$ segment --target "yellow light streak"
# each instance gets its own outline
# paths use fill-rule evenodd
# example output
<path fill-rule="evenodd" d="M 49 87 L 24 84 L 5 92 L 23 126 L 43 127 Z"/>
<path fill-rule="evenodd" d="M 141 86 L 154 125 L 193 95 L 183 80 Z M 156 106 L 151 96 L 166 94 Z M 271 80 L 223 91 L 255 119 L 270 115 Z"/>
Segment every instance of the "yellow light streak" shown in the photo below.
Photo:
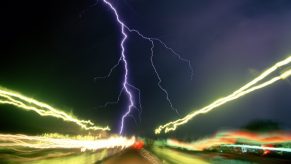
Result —
<path fill-rule="evenodd" d="M 76 124 L 83 129 L 88 130 L 110 130 L 109 126 L 105 127 L 101 127 L 95 126 L 93 122 L 89 120 L 81 120 L 77 118 L 51 106 L 42 102 L 40 102 L 36 100 L 22 95 L 16 92 L 7 90 L 7 89 L 0 88 L 0 104 L 6 104 L 15 106 L 21 109 L 29 111 L 33 111 L 40 115 L 41 116 L 53 116 L 51 117 L 59 118 L 65 121 L 72 122 Z"/>
<path fill-rule="evenodd" d="M 191 143 L 183 142 L 173 139 L 167 139 L 166 144 L 167 146 L 177 148 L 186 149 L 190 151 L 202 151 L 207 149 L 211 149 L 213 147 L 225 145 L 231 145 L 236 143 L 240 143 L 246 145 L 280 145 L 286 143 L 290 143 L 291 141 L 291 134 L 286 132 L 280 131 L 265 133 L 255 133 L 247 131 L 223 131 L 225 132 L 221 132 L 217 133 L 213 136 L 205 138 L 190 142 Z"/>
<path fill-rule="evenodd" d="M 128 138 L 119 136 L 112 137 L 101 139 L 97 139 L 92 136 L 80 136 L 76 137 L 72 136 L 67 136 L 59 137 L 62 135 L 58 135 L 58 137 L 49 137 L 55 135 L 49 135 L 49 134 L 41 136 L 31 136 L 20 134 L 0 134 L 0 148 L 22 148 L 45 149 L 79 149 L 83 152 L 89 150 L 95 151 L 100 149 L 119 148 L 123 149 L 132 146 L 135 142 L 135 137 Z"/>
<path fill-rule="evenodd" d="M 156 130 L 155 128 L 155 134 L 159 134 L 163 131 L 166 133 L 176 130 L 177 127 L 186 123 L 192 119 L 194 117 L 200 114 L 204 114 L 209 112 L 218 107 L 228 102 L 239 98 L 245 95 L 254 91 L 268 86 L 280 80 L 285 79 L 291 75 L 291 69 L 288 70 L 284 72 L 280 75 L 275 77 L 270 80 L 267 81 L 260 84 L 257 84 L 268 76 L 275 71 L 279 69 L 279 68 L 288 64 L 291 62 L 291 55 L 287 58 L 277 63 L 276 64 L 265 71 L 260 75 L 256 78 L 242 87 L 231 94 L 225 97 L 219 99 L 215 101 L 209 105 L 202 108 L 189 114 L 182 118 L 175 121 L 170 122 L 164 125 L 159 126 Z"/>

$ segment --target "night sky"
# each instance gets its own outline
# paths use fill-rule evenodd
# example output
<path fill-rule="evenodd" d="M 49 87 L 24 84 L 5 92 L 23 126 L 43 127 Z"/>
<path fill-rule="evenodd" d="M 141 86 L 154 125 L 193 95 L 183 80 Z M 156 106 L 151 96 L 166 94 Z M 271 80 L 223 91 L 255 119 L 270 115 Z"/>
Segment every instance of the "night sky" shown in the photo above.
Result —
<path fill-rule="evenodd" d="M 220 97 L 227 95 L 252 79 L 262 71 L 276 62 L 286 58 L 291 52 L 291 0 L 205 0 L 201 1 L 195 0 L 180 1 L 176 0 L 111 0 L 118 9 L 122 19 L 127 25 L 140 31 L 146 35 L 160 38 L 184 57 L 190 60 L 194 69 L 193 80 L 190 79 L 190 72 L 186 64 L 180 61 L 160 45 L 156 44 L 154 61 L 162 79 L 162 84 L 168 91 L 174 106 L 180 111 L 180 117 L 170 108 L 163 93 L 157 86 L 158 81 L 150 64 L 150 43 L 131 33 L 126 44 L 130 72 L 129 76 L 131 83 L 141 89 L 141 96 L 143 109 L 140 120 L 137 110 L 133 112 L 134 119 L 129 117 L 126 122 L 125 133 L 151 136 L 158 125 L 171 121 L 187 114 L 195 109 L 202 107 Z M 76 0 L 64 1 L 55 0 L 47 1 L 28 0 L 24 1 L 16 0 L 3 2 L 1 11 L 0 86 L 19 92 L 62 109 L 83 119 L 91 119 L 98 125 L 108 125 L 117 133 L 121 117 L 125 111 L 127 100 L 124 94 L 119 104 L 110 106 L 106 108 L 100 108 L 105 102 L 115 100 L 119 94 L 123 72 L 122 65 L 115 70 L 110 78 L 106 80 L 93 80 L 97 76 L 104 76 L 117 61 L 120 55 L 120 48 L 119 44 L 121 37 L 120 30 L 112 13 L 102 2 Z M 167 136 L 186 137 L 199 137 L 211 134 L 221 129 L 238 128 L 254 120 L 272 120 L 278 122 L 287 129 L 291 126 L 291 100 L 291 86 L 288 79 L 223 106 L 206 115 L 201 115 Z M 73 133 L 78 131 L 76 127 L 53 118 L 46 118 L 40 117 L 32 112 L 27 112 L 5 105 L 0 105 L 0 132 L 34 133 L 53 132 Z"/>

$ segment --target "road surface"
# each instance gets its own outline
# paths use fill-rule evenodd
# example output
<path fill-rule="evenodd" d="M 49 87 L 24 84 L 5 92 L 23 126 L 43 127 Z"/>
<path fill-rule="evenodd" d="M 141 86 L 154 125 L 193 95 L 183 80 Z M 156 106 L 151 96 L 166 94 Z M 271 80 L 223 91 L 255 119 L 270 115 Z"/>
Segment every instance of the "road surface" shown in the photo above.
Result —
<path fill-rule="evenodd" d="M 231 154 L 215 153 L 194 153 L 162 147 L 152 147 L 147 150 L 145 149 L 137 150 L 129 149 L 117 154 L 102 161 L 97 163 L 108 164 L 166 164 L 206 164 L 210 163 L 219 164 L 244 164 L 263 163 L 270 164 L 279 163 L 277 164 L 291 163 L 291 159 L 279 159 L 266 157 L 262 156 L 248 155 Z"/>
<path fill-rule="evenodd" d="M 232 154 L 208 152 L 192 152 L 175 149 L 165 147 L 155 146 L 139 149 L 135 149 L 129 148 L 124 150 L 118 149 L 107 149 L 96 151 L 80 152 L 80 150 L 66 150 L 62 149 L 40 150 L 33 150 L 28 149 L 19 151 L 18 149 L 11 149 L 7 150 L 3 149 L 0 149 L 0 163 L 4 163 L 45 164 L 52 164 L 50 163 L 59 164 L 117 164 L 205 164 L 209 163 L 220 164 L 236 164 L 265 163 L 263 164 L 291 163 L 291 157 L 283 159 L 267 157 L 263 156 L 242 154 Z"/>

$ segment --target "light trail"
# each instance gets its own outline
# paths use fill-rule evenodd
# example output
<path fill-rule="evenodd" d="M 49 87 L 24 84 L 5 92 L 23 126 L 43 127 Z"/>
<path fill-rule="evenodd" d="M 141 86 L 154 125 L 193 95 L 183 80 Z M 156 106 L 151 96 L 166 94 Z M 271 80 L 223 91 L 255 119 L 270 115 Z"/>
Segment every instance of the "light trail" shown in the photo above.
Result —
<path fill-rule="evenodd" d="M 256 133 L 245 131 L 227 131 L 223 132 L 218 132 L 215 136 L 207 138 L 200 139 L 189 143 L 178 141 L 179 140 L 169 139 L 165 142 L 167 146 L 175 148 L 186 149 L 190 151 L 201 151 L 212 148 L 217 146 L 232 145 L 238 143 L 248 145 L 270 145 L 282 145 L 286 143 L 291 143 L 291 133 L 281 132 L 260 133 Z"/>
<path fill-rule="evenodd" d="M 234 144 L 232 145 L 222 145 L 220 146 L 227 147 L 244 148 L 251 149 L 262 150 L 267 151 L 265 150 L 273 151 L 288 152 L 290 153 L 291 152 L 291 148 L 286 148 L 274 147 L 260 146 L 250 145 L 246 145 Z"/>
<path fill-rule="evenodd" d="M 275 77 L 270 80 L 267 81 L 260 84 L 256 84 L 261 81 L 275 71 L 291 62 L 291 55 L 287 58 L 277 63 L 276 64 L 265 71 L 260 75 L 256 78 L 239 89 L 235 91 L 231 94 L 225 97 L 219 99 L 215 101 L 209 105 L 202 108 L 189 114 L 182 118 L 175 121 L 170 122 L 164 125 L 159 126 L 156 130 L 155 128 L 155 134 L 159 134 L 163 129 L 165 133 L 176 130 L 177 127 L 186 123 L 192 119 L 194 117 L 200 114 L 204 114 L 209 112 L 218 107 L 225 104 L 226 103 L 239 98 L 252 92 L 257 90 L 268 86 L 280 80 L 285 79 L 291 75 L 291 69 L 288 70 L 284 72 L 280 75 Z"/>
<path fill-rule="evenodd" d="M 214 146 L 218 146 L 224 144 L 234 144 L 235 142 L 235 140 L 233 139 L 225 140 L 227 139 L 213 138 L 205 138 L 207 139 L 203 139 L 190 143 L 184 142 L 172 139 L 167 139 L 166 144 L 166 146 L 174 148 L 183 149 L 191 151 L 202 151 L 208 148 L 210 148 Z"/>
<path fill-rule="evenodd" d="M 105 127 L 101 127 L 95 126 L 93 122 L 89 120 L 81 120 L 60 110 L 53 107 L 49 105 L 31 98 L 25 96 L 19 93 L 12 91 L 6 89 L 0 88 L 0 104 L 5 104 L 12 105 L 24 110 L 31 111 L 35 112 L 41 116 L 49 116 L 61 119 L 65 121 L 74 123 L 83 129 L 88 130 L 110 130 L 109 126 Z"/>
<path fill-rule="evenodd" d="M 174 106 L 171 100 L 167 91 L 162 85 L 162 79 L 157 70 L 153 60 L 154 54 L 155 42 L 159 43 L 165 48 L 169 51 L 181 61 L 187 63 L 189 68 L 191 72 L 191 80 L 193 76 L 193 69 L 189 60 L 182 58 L 180 54 L 175 51 L 167 45 L 161 40 L 157 38 L 148 37 L 144 35 L 139 31 L 135 29 L 129 28 L 121 19 L 119 15 L 117 10 L 111 2 L 107 0 L 102 0 L 111 11 L 113 12 L 122 34 L 122 39 L 120 43 L 121 51 L 121 56 L 116 64 L 112 67 L 107 75 L 102 77 L 97 77 L 94 79 L 101 78 L 109 78 L 111 75 L 114 69 L 116 69 L 121 63 L 121 61 L 124 65 L 124 69 L 125 73 L 123 78 L 122 87 L 119 96 L 116 101 L 111 102 L 107 102 L 105 103 L 105 107 L 108 105 L 118 103 L 121 93 L 124 92 L 126 93 L 129 103 L 127 106 L 127 110 L 126 111 L 123 115 L 121 119 L 120 127 L 119 132 L 120 134 L 123 133 L 125 120 L 130 114 L 133 108 L 137 108 L 138 110 L 142 110 L 141 103 L 140 93 L 140 89 L 139 89 L 133 85 L 128 81 L 129 71 L 128 66 L 128 62 L 126 57 L 126 53 L 125 42 L 127 41 L 128 37 L 128 36 L 127 32 L 131 32 L 135 33 L 141 38 L 150 42 L 151 44 L 151 49 L 150 47 L 151 54 L 150 59 L 151 65 L 153 69 L 158 80 L 158 86 L 165 95 L 167 101 L 170 106 L 170 108 L 178 114 L 178 111 Z M 134 93 L 131 91 L 134 90 L 138 92 L 139 98 L 139 105 L 135 105 L 137 104 L 134 100 Z M 140 111 L 139 116 L 140 118 L 141 112 L 141 111 Z"/>
<path fill-rule="evenodd" d="M 100 149 L 119 148 L 123 149 L 127 148 L 131 146 L 136 142 L 134 137 L 129 138 L 123 137 L 117 136 L 119 137 L 112 137 L 101 139 L 96 138 L 92 136 L 80 136 L 74 137 L 58 135 L 55 138 L 55 134 L 51 135 L 49 134 L 41 136 L 31 136 L 20 134 L 0 134 L 0 148 L 22 148 L 45 149 L 79 149 L 83 152 L 87 150 L 95 151 Z"/>

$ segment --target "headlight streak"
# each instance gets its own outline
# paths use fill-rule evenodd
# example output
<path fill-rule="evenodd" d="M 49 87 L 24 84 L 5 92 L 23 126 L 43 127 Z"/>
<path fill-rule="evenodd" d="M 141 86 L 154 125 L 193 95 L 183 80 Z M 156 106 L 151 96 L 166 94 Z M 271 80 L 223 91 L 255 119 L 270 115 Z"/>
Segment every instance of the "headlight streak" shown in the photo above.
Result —
<path fill-rule="evenodd" d="M 160 134 L 163 129 L 165 133 L 176 130 L 177 127 L 186 123 L 192 119 L 194 117 L 200 114 L 204 114 L 209 112 L 218 107 L 228 102 L 239 98 L 247 94 L 270 85 L 282 79 L 285 79 L 291 75 L 291 69 L 288 70 L 284 72 L 280 75 L 275 77 L 268 81 L 258 84 L 257 83 L 261 81 L 275 71 L 291 62 L 291 55 L 287 58 L 277 63 L 276 64 L 265 71 L 260 75 L 256 78 L 242 87 L 231 94 L 225 97 L 219 99 L 215 101 L 209 105 L 193 112 L 182 118 L 175 121 L 170 122 L 164 125 L 159 126 L 156 130 L 155 128 L 155 134 Z"/>
<path fill-rule="evenodd" d="M 91 136 L 85 136 L 71 137 L 67 136 L 57 137 L 49 137 L 49 135 L 37 136 L 31 136 L 20 134 L 0 134 L 0 147 L 11 148 L 19 147 L 20 148 L 46 149 L 79 149 L 83 152 L 88 150 L 95 151 L 100 149 L 119 148 L 123 149 L 129 147 L 135 143 L 135 137 L 128 138 L 124 137 L 112 137 L 101 139 L 96 139 Z"/>
<path fill-rule="evenodd" d="M 259 145 L 262 147 L 266 147 L 266 145 L 269 145 L 268 147 L 272 147 L 270 145 L 279 145 L 281 146 L 287 143 L 291 143 L 291 133 L 281 132 L 257 133 L 256 133 L 245 131 L 226 131 L 224 132 L 220 132 L 215 135 L 215 136 L 198 140 L 188 143 L 172 139 L 167 139 L 166 143 L 166 147 L 167 146 L 175 148 L 186 149 L 190 151 L 204 151 L 204 150 L 213 148 L 213 147 L 229 145 L 241 144 L 246 145 L 254 145 L 258 146 Z"/>
<path fill-rule="evenodd" d="M 21 109 L 29 111 L 33 111 L 40 115 L 41 116 L 49 116 L 61 119 L 68 122 L 72 122 L 76 124 L 83 129 L 88 130 L 102 130 L 107 131 L 111 129 L 107 126 L 108 127 L 101 127 L 95 126 L 93 122 L 89 120 L 79 120 L 79 119 L 64 112 L 49 105 L 31 98 L 27 97 L 15 92 L 0 88 L 0 104 L 6 104 L 15 106 Z"/>
<path fill-rule="evenodd" d="M 254 149 L 258 150 L 262 150 L 266 151 L 264 150 L 276 151 L 285 152 L 289 152 L 289 153 L 291 152 L 291 148 L 287 148 L 271 147 L 263 146 L 249 145 L 233 144 L 231 145 L 222 145 L 220 146 L 227 147 L 241 148 Z"/>

